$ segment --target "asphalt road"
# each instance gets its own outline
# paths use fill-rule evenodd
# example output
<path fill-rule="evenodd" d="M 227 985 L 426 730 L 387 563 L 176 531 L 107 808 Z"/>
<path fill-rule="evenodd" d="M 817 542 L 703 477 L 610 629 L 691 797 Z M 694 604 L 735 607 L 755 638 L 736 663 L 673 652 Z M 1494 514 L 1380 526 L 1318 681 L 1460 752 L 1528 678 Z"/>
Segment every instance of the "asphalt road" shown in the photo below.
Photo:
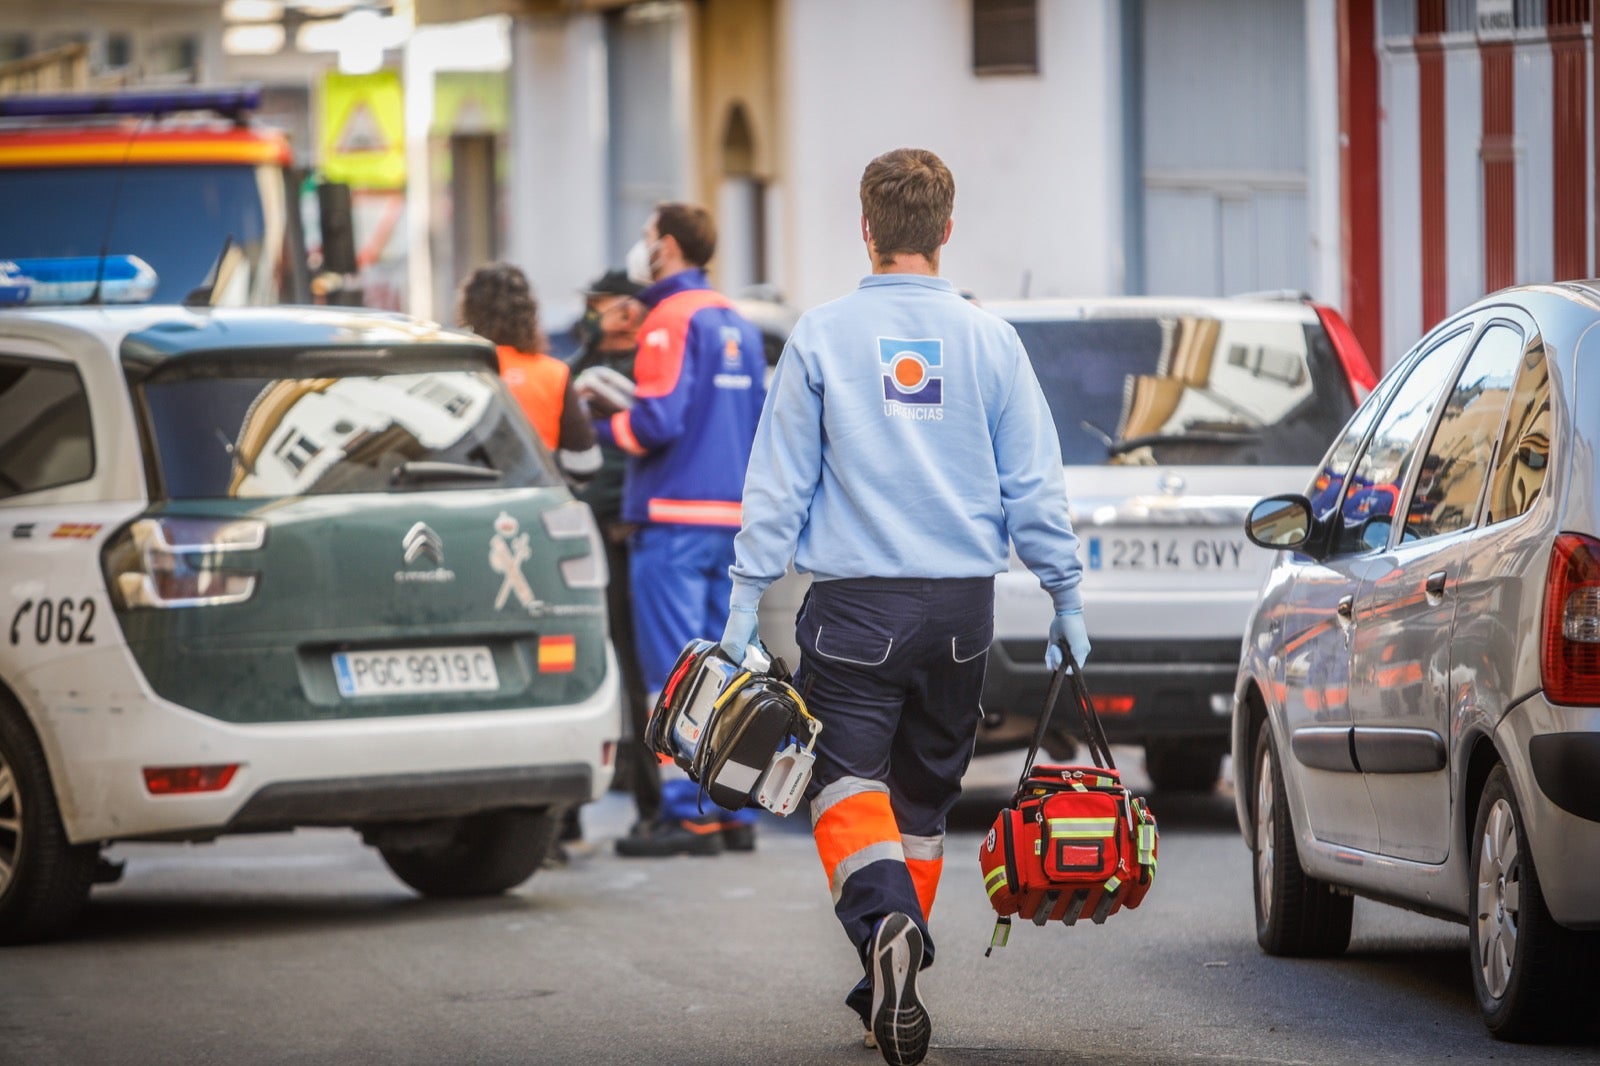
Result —
<path fill-rule="evenodd" d="M 620 860 L 609 845 L 630 823 L 629 802 L 616 792 L 584 812 L 586 842 L 565 868 L 543 870 L 511 896 L 487 901 L 439 903 L 416 900 L 351 833 L 324 831 L 230 839 L 212 845 L 120 847 L 128 867 L 122 883 L 98 889 L 73 940 L 0 951 L 0 1063 L 39 1066 L 100 1064 L 769 1063 L 869 1066 L 882 1060 L 860 1047 L 860 1026 L 840 1000 L 857 973 L 853 952 L 838 930 L 805 823 L 768 819 L 757 852 L 709 859 Z M 1471 997 L 1464 928 L 1360 901 L 1351 953 L 1333 961 L 1284 961 L 1263 956 L 1253 942 L 1249 863 L 1226 794 L 1151 797 L 1162 827 L 1159 880 L 1143 906 L 1099 926 L 1016 927 L 1009 946 L 985 958 L 991 923 L 975 853 L 1017 763 L 981 759 L 953 826 L 933 929 L 940 953 L 921 984 L 935 1025 L 929 1064 L 1600 1062 L 1600 1044 L 1529 1048 L 1495 1043 L 1484 1032 Z"/>

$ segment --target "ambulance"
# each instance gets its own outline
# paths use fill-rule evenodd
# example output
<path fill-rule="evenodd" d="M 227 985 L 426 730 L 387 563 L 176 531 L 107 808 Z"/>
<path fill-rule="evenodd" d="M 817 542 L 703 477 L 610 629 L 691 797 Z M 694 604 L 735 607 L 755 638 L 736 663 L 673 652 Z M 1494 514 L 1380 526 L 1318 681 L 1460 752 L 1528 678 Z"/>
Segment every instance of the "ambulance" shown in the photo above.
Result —
<path fill-rule="evenodd" d="M 121 872 L 102 852 L 113 842 L 208 841 L 224 834 L 321 826 L 354 827 L 404 883 L 425 896 L 472 896 L 509 891 L 539 868 L 569 808 L 599 798 L 610 783 L 621 721 L 616 662 L 607 638 L 605 554 L 590 510 L 576 500 L 497 375 L 495 349 L 481 339 L 387 313 L 329 308 L 228 308 L 143 304 L 161 286 L 157 270 L 137 256 L 1 260 L 0 377 L 0 944 L 46 939 L 68 930 L 94 885 Z"/>
<path fill-rule="evenodd" d="M 259 88 L 186 88 L 0 97 L 0 254 L 10 257 L 55 257 L 134 253 L 151 266 L 159 277 L 153 301 L 174 304 L 201 295 L 236 306 L 312 302 L 313 290 L 335 289 L 356 269 L 350 240 L 348 188 L 305 183 L 306 174 L 295 167 L 288 137 L 252 117 L 262 101 Z M 305 215 L 316 224 L 319 248 L 314 261 L 307 251 Z M 302 211 L 302 187 L 317 189 L 316 201 L 307 196 Z"/>

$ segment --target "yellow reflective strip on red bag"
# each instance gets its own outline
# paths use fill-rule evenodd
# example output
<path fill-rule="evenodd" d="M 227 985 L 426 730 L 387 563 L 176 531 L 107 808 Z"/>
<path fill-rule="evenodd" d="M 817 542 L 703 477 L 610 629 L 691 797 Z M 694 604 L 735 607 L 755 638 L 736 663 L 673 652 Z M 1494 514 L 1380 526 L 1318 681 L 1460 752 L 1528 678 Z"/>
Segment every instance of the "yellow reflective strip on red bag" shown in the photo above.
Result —
<path fill-rule="evenodd" d="M 1116 818 L 1095 817 L 1093 818 L 1048 818 L 1048 831 L 1052 837 L 1074 839 L 1099 839 L 1113 836 L 1117 828 Z"/>
<path fill-rule="evenodd" d="M 1144 823 L 1138 826 L 1137 859 L 1140 864 L 1153 868 L 1155 864 L 1154 852 L 1156 841 L 1156 831 L 1154 826 L 1148 823 Z"/>

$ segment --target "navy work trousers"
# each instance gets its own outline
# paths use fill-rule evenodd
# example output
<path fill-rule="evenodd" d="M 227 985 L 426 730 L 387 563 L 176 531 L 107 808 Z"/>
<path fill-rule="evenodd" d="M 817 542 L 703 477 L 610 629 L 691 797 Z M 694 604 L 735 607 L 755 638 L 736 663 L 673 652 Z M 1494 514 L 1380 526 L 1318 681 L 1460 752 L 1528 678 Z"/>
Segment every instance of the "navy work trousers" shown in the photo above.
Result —
<path fill-rule="evenodd" d="M 889 912 L 906 912 L 921 928 L 926 946 L 925 965 L 933 960 L 933 940 L 926 925 L 942 865 L 945 822 L 973 753 L 986 658 L 993 631 L 993 579 L 848 579 L 817 582 L 811 587 L 796 622 L 801 659 L 796 681 L 811 710 L 824 723 L 808 795 L 818 851 L 830 883 L 837 917 L 864 960 L 877 922 Z M 870 987 L 864 977 L 845 1001 L 866 1019 L 870 1005 Z"/>

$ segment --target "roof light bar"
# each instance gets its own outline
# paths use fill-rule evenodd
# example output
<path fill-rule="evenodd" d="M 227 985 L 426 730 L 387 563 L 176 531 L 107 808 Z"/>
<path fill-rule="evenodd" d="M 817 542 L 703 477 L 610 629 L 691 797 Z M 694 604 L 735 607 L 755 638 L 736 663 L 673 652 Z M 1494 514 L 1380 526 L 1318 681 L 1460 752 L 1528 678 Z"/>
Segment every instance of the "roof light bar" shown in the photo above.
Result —
<path fill-rule="evenodd" d="M 211 111 L 230 116 L 259 109 L 262 93 L 258 85 L 239 88 L 177 88 L 158 91 L 134 91 L 48 95 L 20 95 L 0 97 L 0 117 L 58 117 L 96 115 L 134 115 L 165 114 L 184 111 Z"/>
<path fill-rule="evenodd" d="M 141 258 L 131 255 L 108 255 L 0 260 L 0 305 L 55 305 L 83 303 L 95 298 L 102 303 L 143 303 L 152 299 L 159 282 L 156 272 Z"/>

